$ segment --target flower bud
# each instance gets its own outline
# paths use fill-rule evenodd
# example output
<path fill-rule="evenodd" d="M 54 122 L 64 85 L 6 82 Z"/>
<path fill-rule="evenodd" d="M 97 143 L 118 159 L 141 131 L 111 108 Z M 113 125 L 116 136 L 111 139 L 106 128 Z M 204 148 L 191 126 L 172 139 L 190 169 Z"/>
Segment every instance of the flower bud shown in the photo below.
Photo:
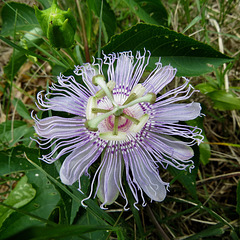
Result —
<path fill-rule="evenodd" d="M 74 37 L 76 29 L 76 22 L 74 17 L 70 9 L 66 11 L 61 10 L 57 4 L 56 0 L 53 0 L 51 7 L 45 10 L 39 10 L 36 6 L 35 9 L 35 14 L 40 25 L 44 33 L 47 37 L 48 38 L 51 45 L 57 48 L 66 48 L 70 47 L 73 43 L 74 41 Z"/>

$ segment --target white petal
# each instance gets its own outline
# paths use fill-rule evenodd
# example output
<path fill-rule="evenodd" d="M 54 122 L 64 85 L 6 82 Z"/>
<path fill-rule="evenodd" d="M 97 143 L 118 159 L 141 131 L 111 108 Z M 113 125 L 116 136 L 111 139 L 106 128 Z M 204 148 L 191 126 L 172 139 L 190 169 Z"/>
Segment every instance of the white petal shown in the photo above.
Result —
<path fill-rule="evenodd" d="M 96 95 L 94 94 L 101 88 L 96 86 L 92 83 L 92 81 L 93 77 L 97 75 L 102 74 L 102 70 L 100 65 L 96 64 L 91 64 L 87 63 L 82 66 L 75 66 L 75 68 L 74 73 L 79 76 L 82 76 L 82 79 L 83 81 L 90 91 L 92 95 Z"/>
<path fill-rule="evenodd" d="M 78 100 L 73 99 L 73 97 L 67 96 L 69 97 L 64 96 L 66 97 L 54 97 L 49 99 L 46 103 L 51 110 L 70 113 L 76 115 L 85 115 L 85 103 L 81 97 L 80 96 Z"/>
<path fill-rule="evenodd" d="M 82 146 L 75 149 L 64 161 L 61 167 L 60 172 L 60 178 L 63 183 L 67 185 L 71 185 L 78 180 L 93 162 L 98 158 L 101 153 L 101 148 L 99 151 L 99 147 L 98 145 L 93 143 L 94 142 L 88 142 Z"/>
<path fill-rule="evenodd" d="M 117 65 L 115 69 L 115 73 L 114 80 L 115 81 L 117 86 L 123 86 L 128 85 L 128 83 L 131 77 L 132 77 L 133 67 L 133 61 L 131 57 L 127 54 L 121 54 L 117 60 Z M 111 80 L 113 80 L 112 78 Z"/>
<path fill-rule="evenodd" d="M 97 194 L 98 197 L 103 204 L 101 205 L 109 205 L 113 203 L 117 198 L 119 194 L 120 185 L 122 176 L 123 168 L 123 162 L 122 162 L 120 154 L 116 152 L 112 153 L 108 151 L 108 152 L 105 153 L 103 161 L 103 165 L 100 171 L 99 182 L 99 186 Z"/>
<path fill-rule="evenodd" d="M 162 181 L 156 168 L 151 161 L 150 162 L 151 157 L 150 155 L 146 156 L 140 147 L 139 149 L 133 149 L 135 150 L 133 154 L 131 168 L 133 176 L 134 177 L 136 182 L 151 199 L 159 202 L 164 200 L 166 196 L 166 185 L 169 185 L 168 184 Z"/>
<path fill-rule="evenodd" d="M 151 134 L 151 136 L 149 138 L 149 142 L 151 142 L 153 148 L 156 148 L 162 152 L 166 154 L 170 157 L 182 161 L 191 159 L 193 157 L 194 153 L 191 147 L 186 145 L 188 144 L 175 138 L 170 136 L 158 134 Z"/>
<path fill-rule="evenodd" d="M 169 65 L 167 66 L 161 67 L 163 66 L 159 63 L 158 62 L 157 66 L 152 72 L 142 85 L 145 87 L 146 87 L 146 91 L 148 92 L 150 91 L 155 93 L 156 94 L 160 92 L 166 85 L 172 81 L 175 76 L 176 72 L 176 69 Z"/>
<path fill-rule="evenodd" d="M 73 137 L 78 135 L 85 130 L 82 120 L 83 119 L 77 118 L 79 117 L 73 118 L 66 118 L 55 116 L 51 117 L 48 117 L 40 120 L 36 120 L 35 123 L 35 130 L 37 134 L 41 137 L 48 138 L 66 138 Z"/>
<path fill-rule="evenodd" d="M 199 116 L 200 116 L 201 107 L 199 103 L 192 103 L 188 104 L 170 104 L 166 106 L 160 107 L 156 110 L 155 115 L 155 120 L 164 121 L 176 122 L 181 121 L 186 121 L 194 119 Z"/>

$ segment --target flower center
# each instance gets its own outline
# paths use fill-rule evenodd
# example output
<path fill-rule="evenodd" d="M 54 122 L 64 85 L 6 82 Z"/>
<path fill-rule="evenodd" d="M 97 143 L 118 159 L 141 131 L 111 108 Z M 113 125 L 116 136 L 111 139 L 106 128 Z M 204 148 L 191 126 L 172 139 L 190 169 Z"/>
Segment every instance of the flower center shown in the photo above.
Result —
<path fill-rule="evenodd" d="M 100 130 L 99 137 L 106 140 L 121 141 L 127 139 L 127 131 L 136 133 L 140 131 L 144 126 L 148 120 L 149 116 L 148 114 L 144 114 L 138 118 L 135 118 L 135 114 L 132 113 L 132 108 L 140 103 L 145 102 L 152 104 L 156 101 L 156 95 L 153 93 L 148 93 L 143 96 L 145 92 L 145 88 L 141 84 L 137 84 L 132 90 L 126 100 L 121 105 L 116 101 L 113 96 L 113 90 L 115 86 L 115 82 L 111 81 L 106 83 L 105 79 L 103 75 L 95 75 L 92 80 L 93 84 L 102 88 L 94 95 L 96 96 L 91 96 L 88 100 L 86 111 L 86 117 L 87 119 L 85 123 L 86 128 L 91 131 L 96 131 Z M 100 99 L 105 99 L 103 98 L 107 97 L 111 104 L 107 109 L 103 108 L 99 108 L 98 103 Z M 101 131 L 102 126 L 109 131 Z"/>

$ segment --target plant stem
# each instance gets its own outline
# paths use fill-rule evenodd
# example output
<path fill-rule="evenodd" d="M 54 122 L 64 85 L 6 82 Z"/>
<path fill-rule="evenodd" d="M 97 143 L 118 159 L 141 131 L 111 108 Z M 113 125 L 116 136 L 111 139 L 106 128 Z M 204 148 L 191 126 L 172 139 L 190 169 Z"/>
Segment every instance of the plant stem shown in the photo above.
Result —
<path fill-rule="evenodd" d="M 76 3 L 79 14 L 81 26 L 82 27 L 82 31 L 84 46 L 86 61 L 86 62 L 90 62 L 90 58 L 88 44 L 87 38 L 86 34 L 85 25 L 82 12 L 81 9 L 80 4 L 79 2 L 81 1 L 76 0 Z"/>

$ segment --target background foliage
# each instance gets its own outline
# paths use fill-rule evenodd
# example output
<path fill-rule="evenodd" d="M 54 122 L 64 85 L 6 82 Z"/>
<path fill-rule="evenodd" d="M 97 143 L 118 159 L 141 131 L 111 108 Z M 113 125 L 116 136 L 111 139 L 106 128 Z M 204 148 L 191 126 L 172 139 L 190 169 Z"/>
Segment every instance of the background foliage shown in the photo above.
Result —
<path fill-rule="evenodd" d="M 1 99 L 0 114 L 0 239 L 150 239 L 239 239 L 240 190 L 239 151 L 240 104 L 239 93 L 240 89 L 239 48 L 240 37 L 239 0 L 198 0 L 194 1 L 158 0 L 113 0 L 57 1 L 62 10 L 71 9 L 77 23 L 77 29 L 73 45 L 68 48 L 54 48 L 43 32 L 35 15 L 34 6 L 44 10 L 51 6 L 51 0 L 26 1 L 5 1 L 0 2 L 1 12 L 0 24 L 1 28 L 0 39 L 0 93 Z M 194 149 L 195 153 L 194 161 L 196 166 L 192 173 L 182 172 L 170 167 L 160 176 L 171 183 L 170 192 L 163 203 L 152 202 L 138 211 L 132 205 L 134 201 L 129 191 L 127 192 L 131 209 L 127 212 L 123 212 L 123 204 L 119 198 L 107 211 L 101 210 L 97 199 L 87 201 L 88 208 L 83 208 L 80 202 L 85 196 L 77 191 L 77 183 L 69 188 L 60 182 L 58 173 L 59 162 L 49 165 L 38 160 L 40 153 L 36 145 L 30 138 L 34 136 L 33 121 L 30 114 L 32 110 L 39 111 L 34 104 L 36 93 L 41 90 L 46 90 L 60 72 L 72 72 L 73 66 L 92 61 L 92 56 L 101 57 L 102 50 L 107 53 L 129 50 L 135 51 L 148 49 L 152 53 L 148 70 L 152 69 L 160 56 L 163 65 L 170 64 L 178 69 L 178 76 L 171 86 L 179 85 L 180 76 L 185 76 L 191 79 L 191 84 L 201 92 L 193 96 L 195 101 L 201 103 L 205 117 L 188 122 L 188 124 L 201 127 L 205 136 L 204 143 Z M 88 177 L 83 177 L 83 191 L 88 192 L 89 181 Z"/>

